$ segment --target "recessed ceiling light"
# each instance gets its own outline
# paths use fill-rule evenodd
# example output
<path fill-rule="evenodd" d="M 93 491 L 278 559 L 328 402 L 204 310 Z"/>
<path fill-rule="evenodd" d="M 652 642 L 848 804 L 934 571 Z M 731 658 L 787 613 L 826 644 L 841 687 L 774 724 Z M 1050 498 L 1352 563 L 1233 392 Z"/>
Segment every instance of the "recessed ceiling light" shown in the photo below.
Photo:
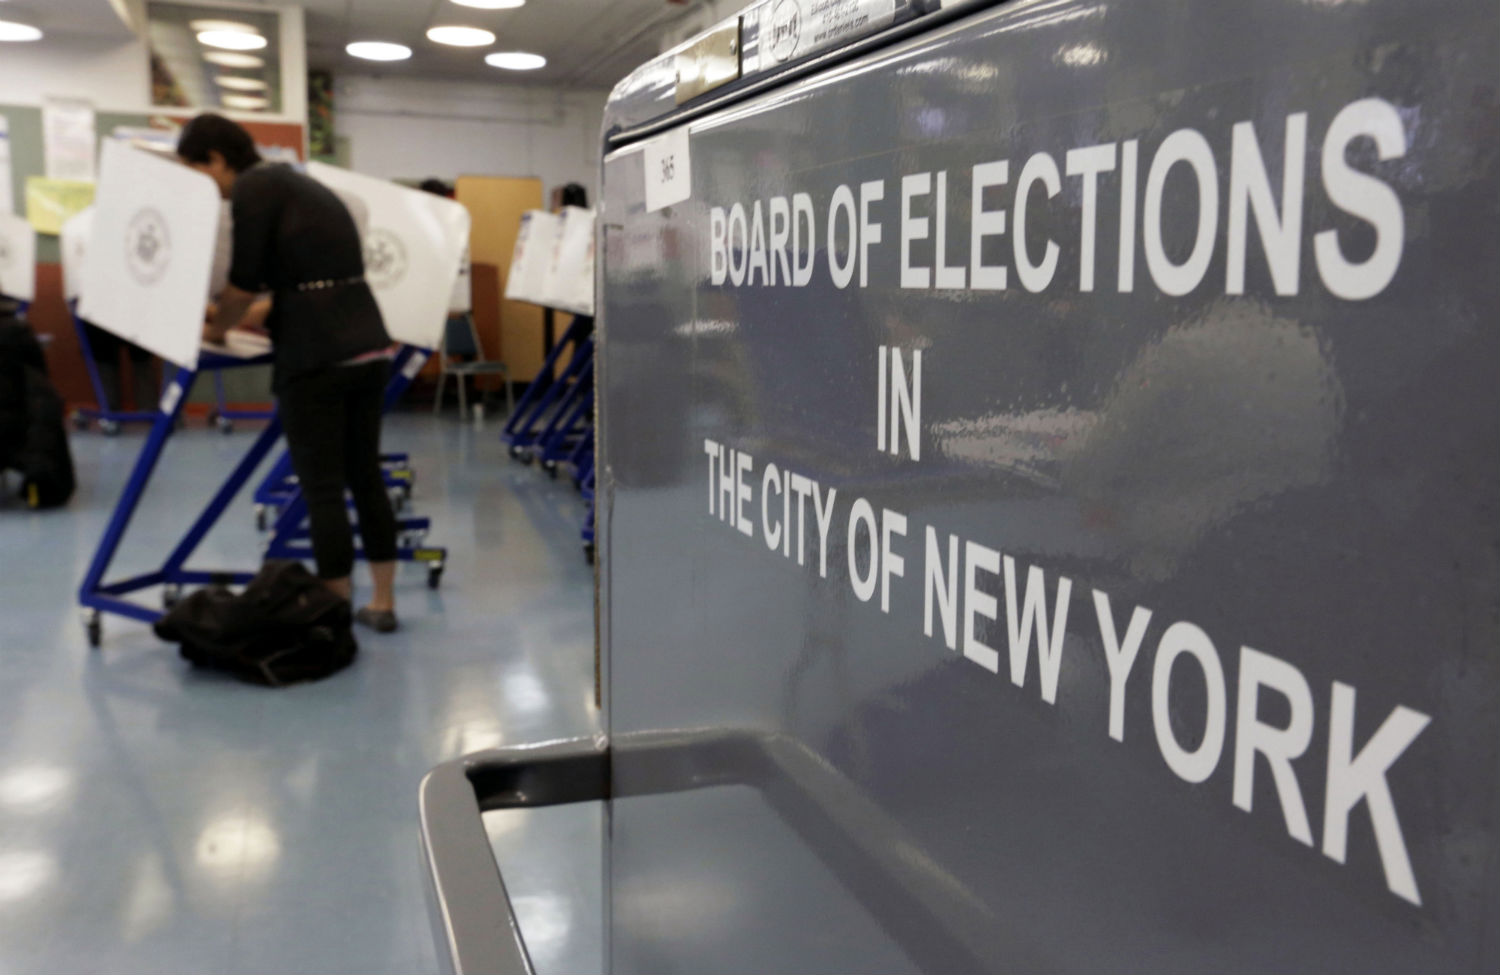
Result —
<path fill-rule="evenodd" d="M 455 4 L 470 8 L 491 10 L 502 9 L 512 9 L 524 6 L 525 0 L 452 0 Z"/>
<path fill-rule="evenodd" d="M 205 61 L 221 66 L 240 69 L 252 69 L 265 67 L 265 60 L 252 55 L 222 51 L 210 51 L 203 55 Z"/>
<path fill-rule="evenodd" d="M 396 61 L 408 59 L 413 55 L 410 48 L 402 44 L 374 41 L 360 41 L 351 43 L 346 46 L 346 51 L 349 55 L 367 60 L 380 61 Z"/>
<path fill-rule="evenodd" d="M 233 30 L 243 34 L 256 34 L 261 33 L 260 27 L 250 24 L 240 23 L 240 21 L 187 21 L 187 27 L 191 27 L 194 33 L 201 33 L 206 30 Z"/>
<path fill-rule="evenodd" d="M 9 42 L 25 42 L 38 40 L 43 37 L 43 33 L 39 28 L 29 25 L 7 21 L 0 21 L 0 41 Z"/>
<path fill-rule="evenodd" d="M 488 55 L 485 59 L 487 64 L 499 68 L 522 71 L 539 69 L 547 65 L 547 59 L 543 56 L 532 53 L 515 51 L 517 52 L 499 52 Z"/>
<path fill-rule="evenodd" d="M 215 79 L 218 86 L 229 90 L 250 92 L 265 91 L 268 87 L 267 82 L 261 79 L 233 76 L 220 76 Z"/>
<path fill-rule="evenodd" d="M 198 33 L 197 40 L 204 45 L 234 51 L 260 50 L 268 46 L 267 40 L 262 36 L 241 31 L 212 30 Z"/>
<path fill-rule="evenodd" d="M 222 96 L 221 100 L 225 107 L 248 110 L 265 109 L 268 105 L 268 100 L 263 97 L 231 94 Z"/>
<path fill-rule="evenodd" d="M 434 42 L 452 46 L 469 47 L 486 46 L 495 43 L 496 37 L 494 33 L 480 28 L 461 26 L 437 26 L 429 29 L 426 36 Z"/>

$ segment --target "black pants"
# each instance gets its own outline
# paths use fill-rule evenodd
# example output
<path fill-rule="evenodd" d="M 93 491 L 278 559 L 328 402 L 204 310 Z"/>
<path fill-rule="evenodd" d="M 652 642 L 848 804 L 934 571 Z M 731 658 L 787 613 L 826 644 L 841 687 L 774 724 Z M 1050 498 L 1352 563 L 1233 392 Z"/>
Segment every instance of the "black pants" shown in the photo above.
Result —
<path fill-rule="evenodd" d="M 381 471 L 379 445 L 383 395 L 389 369 L 385 360 L 350 366 L 336 366 L 287 380 L 277 397 L 292 462 L 309 509 L 311 539 L 320 578 L 337 579 L 351 575 L 355 555 L 352 530 L 345 504 L 345 488 L 353 497 L 367 561 L 375 562 L 393 561 L 396 556 L 396 522 Z"/>

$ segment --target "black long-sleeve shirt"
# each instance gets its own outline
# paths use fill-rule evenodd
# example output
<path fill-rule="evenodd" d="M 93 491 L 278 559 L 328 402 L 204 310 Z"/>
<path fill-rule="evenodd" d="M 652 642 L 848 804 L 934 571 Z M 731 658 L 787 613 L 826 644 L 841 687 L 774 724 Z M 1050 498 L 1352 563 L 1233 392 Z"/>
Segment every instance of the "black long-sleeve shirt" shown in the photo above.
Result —
<path fill-rule="evenodd" d="M 234 227 L 230 283 L 244 292 L 272 292 L 273 304 L 268 326 L 276 351 L 274 384 L 278 387 L 299 375 L 336 365 L 391 344 L 373 294 L 364 278 L 365 268 L 358 228 L 343 202 L 331 189 L 284 164 L 260 164 L 238 175 L 231 198 Z"/>

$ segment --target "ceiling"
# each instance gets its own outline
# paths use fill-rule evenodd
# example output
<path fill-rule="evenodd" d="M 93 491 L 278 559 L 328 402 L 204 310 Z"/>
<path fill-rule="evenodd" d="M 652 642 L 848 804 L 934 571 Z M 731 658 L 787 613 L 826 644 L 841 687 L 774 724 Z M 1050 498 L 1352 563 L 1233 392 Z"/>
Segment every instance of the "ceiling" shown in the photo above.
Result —
<path fill-rule="evenodd" d="M 302 0 L 306 13 L 309 65 L 330 70 L 428 77 L 444 77 L 607 90 L 637 66 L 657 54 L 663 34 L 692 4 L 671 0 L 528 0 L 522 8 L 507 10 L 479 10 L 456 5 L 449 0 Z M 424 34 L 433 25 L 460 25 L 486 28 L 497 35 L 497 44 L 487 48 L 456 48 L 432 43 Z M 351 58 L 344 51 L 345 44 L 356 39 L 399 42 L 413 48 L 414 56 L 406 62 L 378 63 Z M 502 71 L 484 64 L 484 55 L 493 51 L 521 50 L 544 55 L 549 60 L 545 68 L 527 72 Z"/>
<path fill-rule="evenodd" d="M 0 20 L 9 19 L 40 27 L 45 31 L 78 35 L 94 35 L 124 40 L 131 36 L 131 32 L 119 10 L 129 10 L 129 0 L 0 0 Z"/>

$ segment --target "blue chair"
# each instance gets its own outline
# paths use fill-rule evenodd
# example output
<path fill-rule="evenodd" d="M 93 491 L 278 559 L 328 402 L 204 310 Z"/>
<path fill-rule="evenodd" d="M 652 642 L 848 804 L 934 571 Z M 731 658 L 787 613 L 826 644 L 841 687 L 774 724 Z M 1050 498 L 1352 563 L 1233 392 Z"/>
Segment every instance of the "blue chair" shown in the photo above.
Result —
<path fill-rule="evenodd" d="M 434 402 L 434 414 L 441 412 L 446 383 L 450 375 L 456 377 L 458 386 L 460 418 L 468 416 L 467 393 L 467 377 L 481 375 L 498 375 L 502 376 L 507 403 L 507 416 L 514 412 L 514 398 L 507 366 L 502 362 L 485 359 L 483 349 L 471 313 L 450 315 L 447 320 L 443 342 L 438 352 L 440 375 Z"/>

